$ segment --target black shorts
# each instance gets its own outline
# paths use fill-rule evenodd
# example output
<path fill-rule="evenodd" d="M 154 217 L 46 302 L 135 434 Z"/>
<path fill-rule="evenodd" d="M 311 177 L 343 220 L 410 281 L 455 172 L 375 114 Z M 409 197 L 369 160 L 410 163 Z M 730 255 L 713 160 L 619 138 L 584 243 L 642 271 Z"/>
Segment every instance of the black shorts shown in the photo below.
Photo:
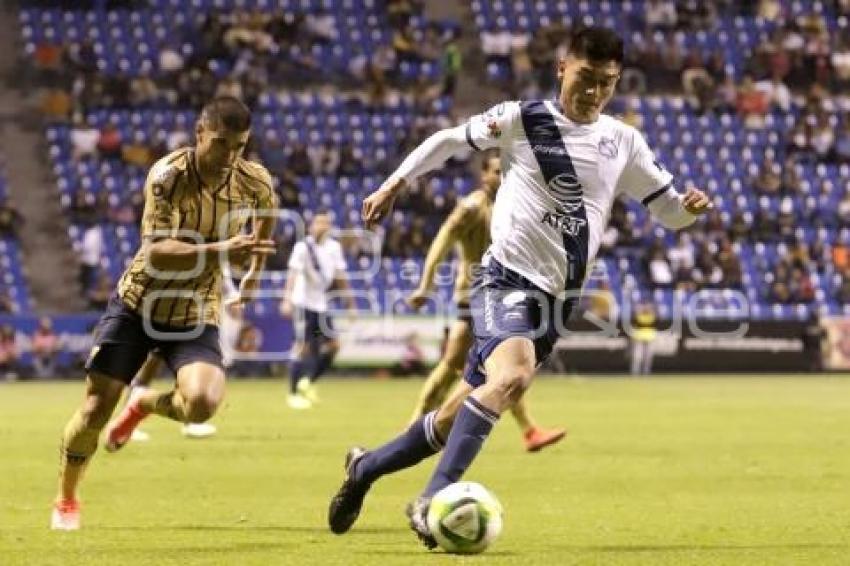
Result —
<path fill-rule="evenodd" d="M 88 372 L 96 372 L 129 384 L 142 366 L 152 350 L 156 349 L 158 354 L 175 375 L 181 367 L 190 363 L 201 361 L 223 368 L 218 326 L 208 324 L 187 328 L 171 327 L 154 323 L 149 324 L 154 331 L 149 333 L 141 316 L 126 306 L 116 293 L 110 298 L 107 309 L 95 328 L 93 346 L 85 367 Z"/>
<path fill-rule="evenodd" d="M 457 320 L 467 323 L 471 327 L 473 323 L 473 318 L 469 301 L 462 301 L 457 304 Z"/>
<path fill-rule="evenodd" d="M 334 330 L 332 317 L 326 312 L 321 312 L 301 307 L 296 306 L 293 322 L 297 339 L 310 344 L 321 342 L 333 339 L 336 335 Z"/>

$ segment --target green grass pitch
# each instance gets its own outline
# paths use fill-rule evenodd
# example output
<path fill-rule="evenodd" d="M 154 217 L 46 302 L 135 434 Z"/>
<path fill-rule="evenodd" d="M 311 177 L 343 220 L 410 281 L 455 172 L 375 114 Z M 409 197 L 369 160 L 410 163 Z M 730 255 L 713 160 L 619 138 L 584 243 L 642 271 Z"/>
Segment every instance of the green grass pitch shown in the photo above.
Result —
<path fill-rule="evenodd" d="M 46 529 L 55 487 L 58 433 L 82 395 L 81 383 L 0 383 L 0 565 L 271 564 L 371 565 L 418 564 L 731 564 L 850 564 L 850 378 L 771 377 L 766 378 L 539 379 L 528 396 L 534 416 L 543 424 L 567 426 L 569 434 L 561 444 L 533 456 L 522 452 L 516 425 L 506 415 L 466 477 L 489 486 L 505 506 L 505 530 L 495 545 L 483 556 L 463 558 L 425 551 L 406 528 L 403 505 L 425 485 L 433 461 L 380 481 L 368 498 L 362 518 L 347 536 L 335 536 L 326 531 L 326 503 L 341 481 L 344 450 L 354 442 L 372 446 L 396 434 L 406 420 L 419 383 L 412 381 L 332 380 L 322 384 L 323 403 L 312 411 L 295 412 L 285 408 L 281 381 L 230 381 L 227 400 L 214 420 L 220 435 L 208 440 L 185 440 L 174 423 L 151 417 L 143 427 L 153 436 L 151 442 L 131 444 L 119 454 L 97 453 L 83 487 L 83 531 L 57 534 Z"/>

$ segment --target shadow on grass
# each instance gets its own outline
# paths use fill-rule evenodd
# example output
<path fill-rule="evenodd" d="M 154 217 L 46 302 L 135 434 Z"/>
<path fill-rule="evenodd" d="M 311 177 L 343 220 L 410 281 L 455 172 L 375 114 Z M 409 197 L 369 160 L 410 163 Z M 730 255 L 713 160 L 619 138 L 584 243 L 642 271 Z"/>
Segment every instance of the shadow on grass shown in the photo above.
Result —
<path fill-rule="evenodd" d="M 729 544 L 660 545 L 601 545 L 595 546 L 561 545 L 557 547 L 566 550 L 593 552 L 632 552 L 636 553 L 647 552 L 711 551 L 784 550 L 825 549 L 850 549 L 850 544 L 836 543 L 804 543 L 792 544 L 737 545 Z"/>
<path fill-rule="evenodd" d="M 255 532 L 306 533 L 320 535 L 332 535 L 326 527 L 261 525 L 254 525 L 250 523 L 241 523 L 232 525 L 167 525 L 133 526 L 106 526 L 96 527 L 97 530 L 118 531 L 158 531 L 181 532 Z M 382 535 L 408 532 L 407 527 L 369 527 L 359 528 L 350 532 L 347 536 L 380 534 Z"/>

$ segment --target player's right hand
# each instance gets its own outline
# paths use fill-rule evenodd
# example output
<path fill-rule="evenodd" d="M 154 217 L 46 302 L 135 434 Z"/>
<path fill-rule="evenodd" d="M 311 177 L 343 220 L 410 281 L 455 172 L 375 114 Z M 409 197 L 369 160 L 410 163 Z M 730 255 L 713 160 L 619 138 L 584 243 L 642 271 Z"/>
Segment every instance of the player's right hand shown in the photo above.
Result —
<path fill-rule="evenodd" d="M 376 224 L 380 222 L 391 212 L 396 195 L 406 186 L 406 181 L 402 178 L 391 178 L 382 184 L 380 188 L 368 196 L 364 201 L 362 207 L 362 219 L 367 229 L 371 229 Z"/>
<path fill-rule="evenodd" d="M 427 290 L 417 289 L 412 294 L 407 297 L 406 302 L 412 309 L 417 311 L 423 307 L 429 298 L 429 293 Z"/>
<path fill-rule="evenodd" d="M 228 257 L 229 262 L 239 266 L 244 265 L 246 261 L 255 255 L 270 255 L 276 252 L 275 241 L 271 239 L 265 240 L 257 239 L 255 235 L 239 234 L 225 241 L 223 247 Z"/>

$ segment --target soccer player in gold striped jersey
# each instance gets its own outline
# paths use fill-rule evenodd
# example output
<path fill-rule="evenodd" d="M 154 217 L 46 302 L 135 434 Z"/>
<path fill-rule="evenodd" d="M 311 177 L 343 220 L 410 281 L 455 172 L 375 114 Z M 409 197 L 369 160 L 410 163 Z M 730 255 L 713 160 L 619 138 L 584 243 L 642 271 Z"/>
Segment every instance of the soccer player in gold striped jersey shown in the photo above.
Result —
<path fill-rule="evenodd" d="M 77 493 L 82 474 L 97 446 L 98 439 L 122 393 L 154 348 L 177 377 L 175 387 L 166 393 L 148 389 L 134 396 L 108 430 L 106 448 L 114 452 L 126 443 L 139 421 L 153 413 L 184 423 L 204 422 L 214 414 L 224 395 L 225 378 L 218 335 L 222 266 L 248 267 L 240 284 L 238 302 L 249 301 L 258 289 L 266 255 L 274 252 L 273 232 L 276 204 L 270 175 L 264 167 L 241 157 L 250 135 L 251 113 L 243 103 L 233 97 L 219 97 L 205 105 L 196 124 L 196 146 L 177 150 L 155 163 L 145 182 L 145 205 L 141 227 L 142 245 L 122 277 L 108 307 L 95 330 L 94 346 L 88 360 L 85 399 L 64 429 L 60 451 L 60 480 L 51 525 L 53 529 L 76 530 L 80 525 L 80 507 Z M 243 233 L 250 222 L 251 234 Z"/>

